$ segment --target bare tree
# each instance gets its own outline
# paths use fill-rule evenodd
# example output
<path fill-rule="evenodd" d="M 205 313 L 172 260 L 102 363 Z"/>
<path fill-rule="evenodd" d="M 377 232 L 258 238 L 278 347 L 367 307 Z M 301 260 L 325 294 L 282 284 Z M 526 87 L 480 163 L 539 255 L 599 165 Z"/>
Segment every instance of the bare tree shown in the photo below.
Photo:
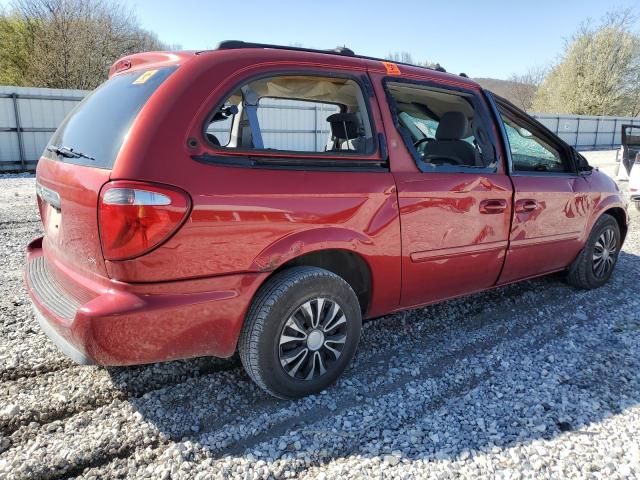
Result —
<path fill-rule="evenodd" d="M 19 40 L 25 42 L 25 48 L 29 53 L 28 62 L 24 67 L 25 84 L 45 87 L 91 89 L 106 79 L 109 66 L 118 58 L 128 54 L 151 50 L 160 50 L 165 47 L 154 34 L 140 28 L 132 12 L 116 0 L 14 0 L 13 13 L 24 25 L 24 33 Z"/>
<path fill-rule="evenodd" d="M 419 66 L 431 68 L 441 68 L 439 64 L 429 61 L 415 61 L 410 53 L 405 51 L 399 52 L 392 52 L 387 55 L 386 59 L 390 61 L 409 64 Z"/>
<path fill-rule="evenodd" d="M 392 52 L 387 55 L 387 59 L 393 62 L 397 62 L 415 65 L 416 64 L 413 59 L 410 53 L 406 51 L 400 52 Z"/>
<path fill-rule="evenodd" d="M 548 68 L 541 66 L 536 66 L 521 74 L 512 74 L 509 79 L 508 89 L 509 91 L 509 98 L 520 108 L 526 111 L 530 111 L 534 103 L 535 97 L 538 90 L 542 84 L 547 74 Z"/>

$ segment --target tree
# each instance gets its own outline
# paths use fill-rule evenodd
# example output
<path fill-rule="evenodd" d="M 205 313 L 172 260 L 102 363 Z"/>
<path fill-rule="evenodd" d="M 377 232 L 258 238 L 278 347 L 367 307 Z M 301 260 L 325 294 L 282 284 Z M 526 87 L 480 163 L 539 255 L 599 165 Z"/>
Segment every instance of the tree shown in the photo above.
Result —
<path fill-rule="evenodd" d="M 590 115 L 638 115 L 640 110 L 640 36 L 632 31 L 634 18 L 631 10 L 627 9 L 608 13 L 597 26 L 593 27 L 590 22 L 584 23 L 567 43 L 562 59 L 551 71 L 538 91 L 534 103 L 534 110 L 541 111 Z"/>
<path fill-rule="evenodd" d="M 530 69 L 523 74 L 512 74 L 507 85 L 508 93 L 507 95 L 517 106 L 525 111 L 531 111 L 533 106 L 535 97 L 538 90 L 542 84 L 546 75 L 547 69 L 541 66 L 537 66 Z"/>
<path fill-rule="evenodd" d="M 161 50 L 166 47 L 153 33 L 140 28 L 133 13 L 116 0 L 14 0 L 12 12 L 2 15 L 0 22 L 0 38 L 8 40 L 0 43 L 0 66 L 10 65 L 11 69 L 6 79 L 17 85 L 61 88 L 93 89 L 106 79 L 109 67 L 117 58 L 134 53 L 151 50 Z"/>
<path fill-rule="evenodd" d="M 409 64 L 416 65 L 410 53 L 405 51 L 400 52 L 392 52 L 388 54 L 387 58 L 389 61 Z"/>
<path fill-rule="evenodd" d="M 392 52 L 387 55 L 387 60 L 394 62 L 404 63 L 413 65 L 426 67 L 431 68 L 436 68 L 436 64 L 432 62 L 428 61 L 418 62 L 414 61 L 412 56 L 409 52 L 405 51 L 399 52 Z"/>
<path fill-rule="evenodd" d="M 26 33 L 26 26 L 16 15 L 0 14 L 0 84 L 7 85 L 25 85 L 24 70 L 23 66 L 27 64 L 28 60 L 28 52 L 24 40 Z"/>

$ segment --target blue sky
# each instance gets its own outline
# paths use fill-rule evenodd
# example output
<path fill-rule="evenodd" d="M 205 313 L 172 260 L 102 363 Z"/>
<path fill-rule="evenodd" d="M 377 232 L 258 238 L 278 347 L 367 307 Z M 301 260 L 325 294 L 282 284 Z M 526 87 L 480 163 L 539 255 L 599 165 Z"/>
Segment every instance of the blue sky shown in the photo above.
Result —
<path fill-rule="evenodd" d="M 288 45 L 294 43 L 313 48 L 332 48 L 338 45 L 347 45 L 357 53 L 372 56 L 385 56 L 390 52 L 407 50 L 415 60 L 427 60 L 441 63 L 447 70 L 455 73 L 464 72 L 475 77 L 507 78 L 512 73 L 522 73 L 530 67 L 554 61 L 561 52 L 565 41 L 582 21 L 590 17 L 598 19 L 608 10 L 622 6 L 633 6 L 638 0 L 540 0 L 528 1 L 484 0 L 467 1 L 459 0 L 437 1 L 402 0 L 370 1 L 327 0 L 312 2 L 307 0 L 261 1 L 254 0 L 230 1 L 180 0 L 132 0 L 125 2 L 134 9 L 142 26 L 157 33 L 163 41 L 190 49 L 213 48 L 220 40 L 235 39 Z M 9 0 L 0 0 L 0 4 L 7 4 Z"/>

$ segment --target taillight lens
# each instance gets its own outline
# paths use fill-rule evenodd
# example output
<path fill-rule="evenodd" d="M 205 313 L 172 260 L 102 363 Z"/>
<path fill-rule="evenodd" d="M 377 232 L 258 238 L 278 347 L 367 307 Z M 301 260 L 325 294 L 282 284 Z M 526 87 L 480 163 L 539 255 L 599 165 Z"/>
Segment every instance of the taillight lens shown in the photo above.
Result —
<path fill-rule="evenodd" d="M 160 245 L 176 232 L 188 215 L 191 205 L 190 199 L 186 192 L 173 187 L 139 182 L 115 181 L 107 184 L 102 190 L 99 202 L 98 217 L 103 254 L 106 260 L 121 260 L 133 258 L 144 254 Z"/>

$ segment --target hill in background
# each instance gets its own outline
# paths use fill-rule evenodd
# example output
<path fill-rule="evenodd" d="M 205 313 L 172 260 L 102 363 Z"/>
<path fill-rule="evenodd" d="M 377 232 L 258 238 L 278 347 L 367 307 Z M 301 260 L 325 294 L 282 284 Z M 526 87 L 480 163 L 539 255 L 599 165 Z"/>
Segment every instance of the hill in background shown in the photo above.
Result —
<path fill-rule="evenodd" d="M 528 111 L 531 107 L 536 90 L 536 86 L 525 83 L 516 82 L 511 80 L 505 80 L 489 78 L 474 78 L 482 87 L 493 92 L 498 95 L 508 100 L 520 108 Z"/>

